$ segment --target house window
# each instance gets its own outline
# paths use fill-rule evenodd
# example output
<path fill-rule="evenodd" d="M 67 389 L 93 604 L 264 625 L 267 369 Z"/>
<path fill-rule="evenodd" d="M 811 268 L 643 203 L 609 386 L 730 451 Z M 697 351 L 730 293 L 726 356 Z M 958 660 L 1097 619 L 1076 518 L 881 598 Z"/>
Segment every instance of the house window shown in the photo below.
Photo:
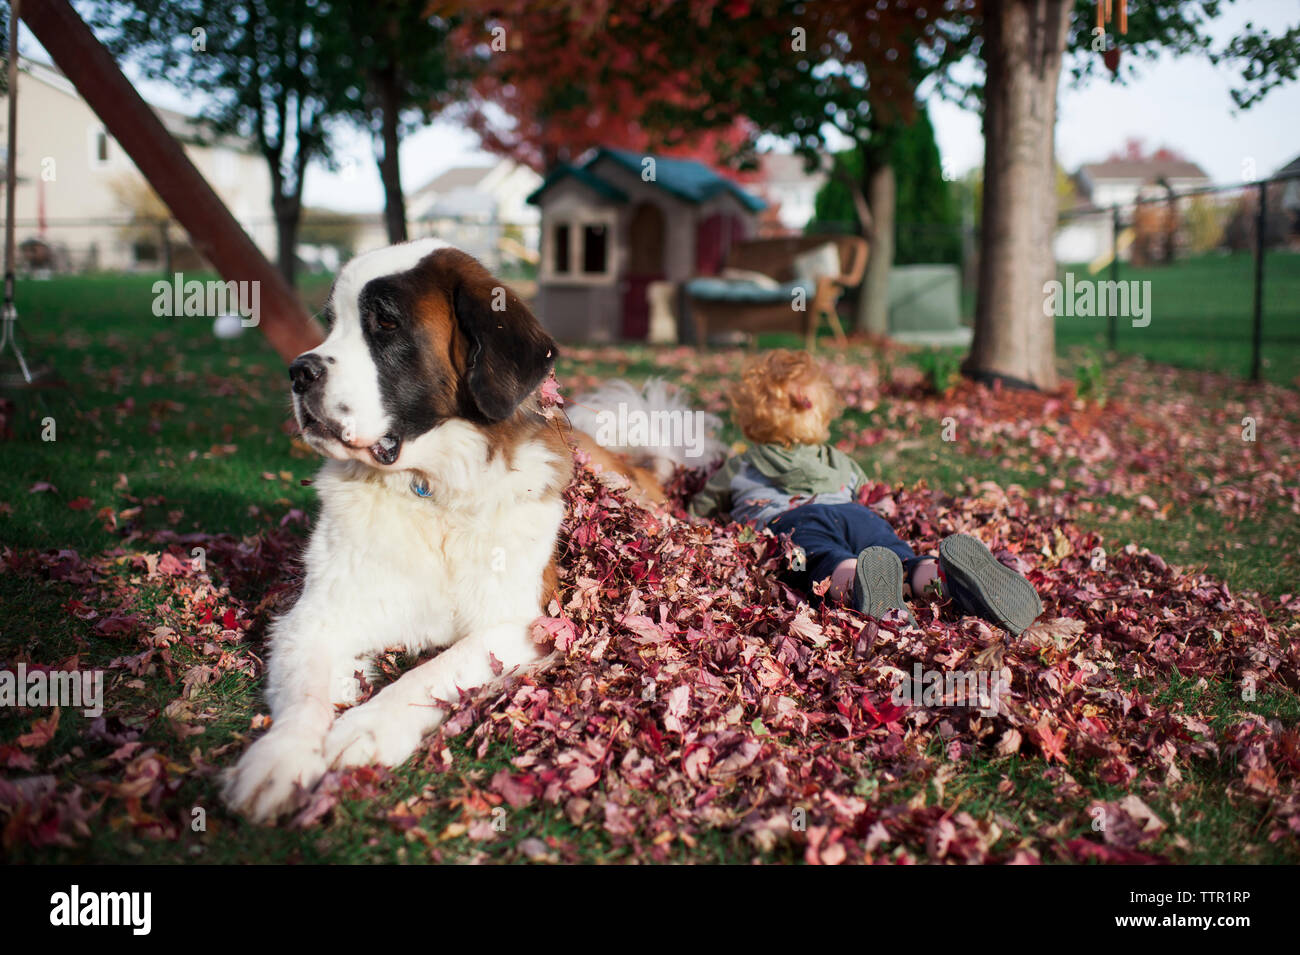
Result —
<path fill-rule="evenodd" d="M 604 224 L 588 224 L 583 227 L 583 273 L 590 275 L 603 275 L 607 270 L 607 242 L 608 230 Z"/>
<path fill-rule="evenodd" d="M 89 132 L 89 141 L 90 163 L 92 169 L 100 169 L 107 168 L 110 164 L 110 138 L 105 130 L 101 127 L 90 127 Z"/>
<path fill-rule="evenodd" d="M 558 275 L 567 275 L 570 271 L 570 239 L 571 229 L 568 224 L 559 224 L 554 227 L 553 258 L 553 272 Z"/>

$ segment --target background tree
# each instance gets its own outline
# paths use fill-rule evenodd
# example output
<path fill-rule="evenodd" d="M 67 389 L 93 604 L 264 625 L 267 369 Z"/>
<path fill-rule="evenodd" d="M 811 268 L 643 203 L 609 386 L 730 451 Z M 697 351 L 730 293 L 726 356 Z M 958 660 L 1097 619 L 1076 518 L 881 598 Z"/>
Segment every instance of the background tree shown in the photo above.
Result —
<path fill-rule="evenodd" d="M 296 271 L 296 248 L 302 212 L 302 191 L 309 162 L 329 159 L 328 125 L 348 108 L 338 70 L 331 70 L 321 55 L 322 41 L 339 23 L 329 5 L 311 0 L 133 0 L 129 3 L 101 2 L 95 6 L 91 20 L 100 38 L 119 59 L 133 64 L 143 75 L 168 82 L 196 96 L 201 116 L 216 134 L 236 134 L 250 139 L 267 162 L 272 186 L 272 209 L 276 222 L 279 269 L 292 284 Z"/>
<path fill-rule="evenodd" d="M 539 4 L 525 0 L 502 0 L 489 8 L 468 11 L 453 33 L 453 45 L 462 60 L 462 74 L 475 77 L 456 116 L 479 134 L 485 147 L 543 173 L 600 145 L 728 164 L 744 179 L 752 166 L 755 129 L 744 117 L 714 102 L 697 88 L 692 67 L 676 65 L 668 47 L 675 42 L 694 44 L 697 27 L 685 4 L 659 12 L 662 4 L 646 2 L 621 3 L 616 13 L 578 0 Z M 669 112 L 690 117 L 688 122 L 672 123 Z"/>
<path fill-rule="evenodd" d="M 408 239 L 404 196 L 402 190 L 399 151 L 403 137 L 428 122 L 445 106 L 458 81 L 466 79 L 448 44 L 456 4 L 443 4 L 444 10 L 431 10 L 429 0 L 373 0 L 367 3 L 345 3 L 341 14 L 330 18 L 330 30 L 325 36 L 324 68 L 339 75 L 339 81 L 352 119 L 371 134 L 385 198 L 385 224 L 389 242 L 398 243 Z"/>
<path fill-rule="evenodd" d="M 1056 115 L 1056 92 L 1064 59 L 1072 0 L 1008 0 L 984 5 L 983 46 L 985 64 L 984 115 L 985 154 L 981 219 L 981 237 L 974 338 L 963 370 L 977 378 L 998 378 L 1048 389 L 1056 384 L 1054 323 L 1042 312 L 1043 287 L 1056 276 L 1052 249 L 1057 220 L 1054 138 Z"/>
<path fill-rule="evenodd" d="M 961 226 L 955 186 L 945 179 L 932 125 L 925 110 L 918 107 L 915 122 L 903 128 L 893 143 L 888 160 L 896 173 L 895 264 L 947 263 L 958 264 L 961 260 Z M 816 196 L 814 216 L 805 229 L 809 232 L 833 231 L 855 226 L 856 215 L 850 189 L 843 179 L 832 178 L 827 181 Z M 836 162 L 848 171 L 850 180 L 861 181 L 863 158 L 858 152 L 849 151 L 837 155 Z"/>
<path fill-rule="evenodd" d="M 948 29 L 939 14 L 952 4 L 926 2 L 871 4 L 842 0 L 808 3 L 797 0 L 770 0 L 748 4 L 727 4 L 716 9 L 717 22 L 707 34 L 708 52 L 696 51 L 701 64 L 700 86 L 717 100 L 730 103 L 761 130 L 791 143 L 811 166 L 821 163 L 849 194 L 860 234 L 869 240 L 871 251 L 853 322 L 856 328 L 878 334 L 887 333 L 889 275 L 895 255 L 899 168 L 895 159 L 911 155 L 916 122 L 915 96 L 920 83 L 967 55 L 973 34 Z M 832 153 L 830 147 L 847 139 L 852 149 Z M 678 46 L 678 57 L 689 55 Z"/>
<path fill-rule="evenodd" d="M 1198 54 L 1240 73 L 1240 84 L 1232 95 L 1239 108 L 1251 106 L 1280 83 L 1295 79 L 1300 61 L 1300 25 L 1277 36 L 1248 24 L 1244 32 L 1216 49 L 1206 29 L 1228 4 L 1211 0 L 1148 0 L 1128 10 L 1126 35 L 1101 34 L 1097 24 L 1098 4 L 1095 0 L 1001 0 L 954 19 L 954 27 L 977 30 L 982 38 L 980 54 L 986 71 L 982 91 L 985 145 L 979 278 L 974 342 L 962 370 L 979 379 L 999 378 L 1040 388 L 1056 386 L 1054 323 L 1042 315 L 1042 286 L 1055 275 L 1051 247 L 1056 209 L 1053 137 L 1059 76 L 1064 67 L 1078 83 L 1111 68 L 1116 82 L 1139 76 L 1138 63 L 1163 54 Z"/>

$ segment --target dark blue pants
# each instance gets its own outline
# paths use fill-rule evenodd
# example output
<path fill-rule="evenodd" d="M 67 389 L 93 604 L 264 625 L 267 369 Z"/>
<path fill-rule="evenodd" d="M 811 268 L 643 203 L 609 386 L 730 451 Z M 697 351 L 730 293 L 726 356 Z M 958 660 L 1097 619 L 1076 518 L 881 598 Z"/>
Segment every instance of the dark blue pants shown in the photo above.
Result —
<path fill-rule="evenodd" d="M 899 538 L 887 521 L 868 507 L 857 503 L 827 504 L 812 503 L 793 508 L 777 516 L 767 525 L 775 534 L 788 536 L 806 552 L 806 566 L 802 571 L 790 570 L 784 575 L 788 584 L 812 596 L 812 584 L 830 577 L 837 566 L 846 559 L 855 559 L 862 550 L 875 546 L 885 547 L 897 554 L 904 565 L 905 580 L 909 579 L 913 568 L 925 558 L 917 556 L 911 548 Z"/>

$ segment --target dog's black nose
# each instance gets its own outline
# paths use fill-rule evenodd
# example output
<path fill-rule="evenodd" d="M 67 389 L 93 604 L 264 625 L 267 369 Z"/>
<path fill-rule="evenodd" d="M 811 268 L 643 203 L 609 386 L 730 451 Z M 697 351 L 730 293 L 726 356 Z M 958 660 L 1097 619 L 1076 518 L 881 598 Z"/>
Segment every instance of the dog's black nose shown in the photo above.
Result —
<path fill-rule="evenodd" d="M 307 353 L 296 358 L 289 367 L 289 373 L 292 384 L 292 389 L 295 393 L 302 394 L 309 390 L 315 382 L 323 378 L 326 369 L 324 361 L 314 353 Z"/>

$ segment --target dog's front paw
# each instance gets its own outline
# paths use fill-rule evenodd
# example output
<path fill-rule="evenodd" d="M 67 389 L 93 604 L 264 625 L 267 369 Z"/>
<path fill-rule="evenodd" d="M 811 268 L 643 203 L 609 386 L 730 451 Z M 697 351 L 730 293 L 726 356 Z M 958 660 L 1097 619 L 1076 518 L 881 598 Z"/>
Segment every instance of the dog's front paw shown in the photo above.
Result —
<path fill-rule="evenodd" d="M 229 807 L 258 823 L 269 822 L 294 808 L 300 792 L 312 789 L 328 769 L 318 741 L 304 736 L 272 729 L 249 748 L 234 767 L 226 772 L 223 782 L 223 797 Z"/>
<path fill-rule="evenodd" d="M 336 719 L 324 742 L 324 761 L 327 766 L 335 768 L 375 764 L 396 766 L 405 761 L 417 748 L 424 733 L 433 729 L 443 719 L 441 710 L 431 710 L 422 725 L 417 724 L 406 714 L 394 714 L 386 709 L 381 701 L 372 701 L 347 711 Z"/>

